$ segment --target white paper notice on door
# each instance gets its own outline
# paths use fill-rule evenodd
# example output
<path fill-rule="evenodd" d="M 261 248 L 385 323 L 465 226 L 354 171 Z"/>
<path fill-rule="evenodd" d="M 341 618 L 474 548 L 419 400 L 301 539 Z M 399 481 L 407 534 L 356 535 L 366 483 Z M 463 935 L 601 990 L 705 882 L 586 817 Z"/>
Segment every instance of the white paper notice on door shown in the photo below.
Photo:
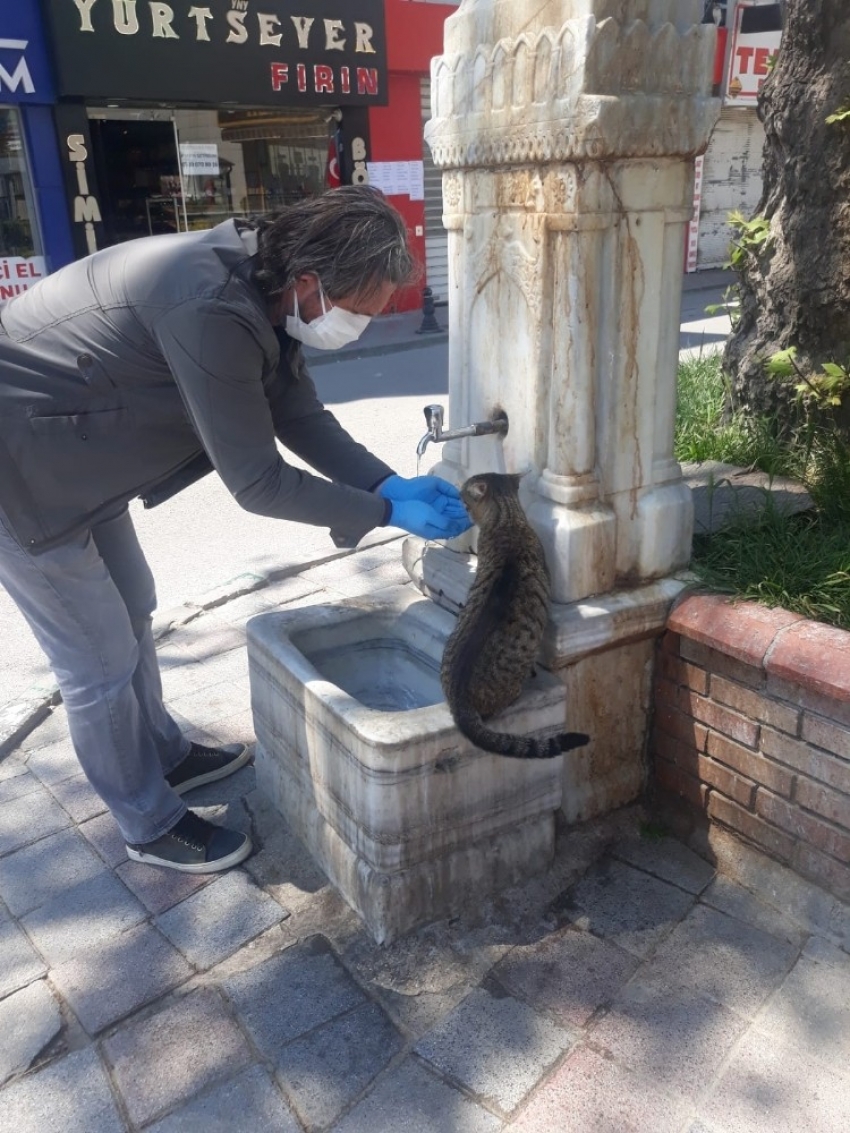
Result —
<path fill-rule="evenodd" d="M 424 167 L 422 161 L 393 161 L 389 162 L 368 162 L 369 183 L 379 189 L 387 196 L 406 196 L 413 200 L 424 200 Z"/>
<path fill-rule="evenodd" d="M 183 176 L 218 176 L 220 172 L 218 148 L 215 143 L 180 143 L 180 161 Z"/>

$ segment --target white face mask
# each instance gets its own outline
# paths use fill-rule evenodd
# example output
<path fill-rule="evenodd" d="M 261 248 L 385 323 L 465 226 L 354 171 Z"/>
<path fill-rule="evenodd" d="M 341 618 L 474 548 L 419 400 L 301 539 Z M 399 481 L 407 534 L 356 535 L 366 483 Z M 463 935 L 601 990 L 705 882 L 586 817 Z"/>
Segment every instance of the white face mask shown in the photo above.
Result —
<path fill-rule="evenodd" d="M 371 316 L 353 313 L 338 306 L 327 308 L 323 289 L 319 284 L 319 290 L 323 313 L 308 323 L 303 321 L 300 315 L 297 291 L 293 288 L 294 312 L 286 317 L 285 328 L 287 334 L 305 345 L 322 350 L 331 350 L 338 349 L 359 338 L 371 320 Z"/>

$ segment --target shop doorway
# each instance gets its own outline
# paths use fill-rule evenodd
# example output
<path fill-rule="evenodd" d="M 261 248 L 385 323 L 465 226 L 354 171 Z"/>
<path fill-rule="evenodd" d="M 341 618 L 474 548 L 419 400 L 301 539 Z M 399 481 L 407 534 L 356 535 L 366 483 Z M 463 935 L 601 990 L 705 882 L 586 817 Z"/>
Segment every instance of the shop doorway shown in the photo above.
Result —
<path fill-rule="evenodd" d="M 144 236 L 178 232 L 185 229 L 178 156 L 173 122 L 139 120 L 91 118 L 90 125 L 93 154 L 100 194 L 101 206 L 106 242 L 111 245 Z"/>
<path fill-rule="evenodd" d="M 142 236 L 207 229 L 232 216 L 262 215 L 326 190 L 329 136 L 327 109 L 273 111 L 260 109 L 220 110 L 193 108 L 155 109 L 105 106 L 89 108 L 88 114 L 94 161 L 104 227 L 104 242 L 111 245 Z"/>

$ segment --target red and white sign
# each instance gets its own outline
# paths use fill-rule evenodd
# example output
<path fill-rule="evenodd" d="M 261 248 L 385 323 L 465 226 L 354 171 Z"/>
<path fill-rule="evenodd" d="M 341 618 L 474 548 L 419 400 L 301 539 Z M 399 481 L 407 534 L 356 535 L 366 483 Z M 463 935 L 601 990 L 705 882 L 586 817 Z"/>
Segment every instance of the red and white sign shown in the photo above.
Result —
<path fill-rule="evenodd" d="M 47 274 L 44 258 L 40 256 L 28 257 L 16 257 L 0 257 L 0 302 L 10 299 L 32 287 L 40 279 Z"/>
<path fill-rule="evenodd" d="M 782 35 L 781 24 L 781 10 L 779 4 L 758 3 L 753 0 L 740 0 L 736 6 L 725 98 L 727 104 L 739 106 L 755 106 L 760 88 L 770 72 L 773 59 L 778 52 Z"/>
<path fill-rule="evenodd" d="M 326 173 L 326 184 L 328 188 L 332 189 L 341 187 L 341 179 L 339 157 L 336 139 L 333 134 L 329 138 Z"/>
<path fill-rule="evenodd" d="M 689 275 L 697 270 L 699 231 L 704 164 L 704 155 L 699 155 L 695 160 L 694 192 L 693 197 L 693 216 L 686 229 L 685 272 Z"/>

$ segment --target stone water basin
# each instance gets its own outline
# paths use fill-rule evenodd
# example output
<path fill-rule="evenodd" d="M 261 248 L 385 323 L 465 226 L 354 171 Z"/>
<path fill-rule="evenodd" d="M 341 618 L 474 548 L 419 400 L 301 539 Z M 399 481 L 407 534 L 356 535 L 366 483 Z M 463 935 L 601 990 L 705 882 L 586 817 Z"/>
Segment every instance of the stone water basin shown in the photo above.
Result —
<path fill-rule="evenodd" d="M 367 597 L 259 615 L 248 623 L 248 646 L 258 782 L 349 903 L 360 913 L 376 941 L 389 941 L 415 926 L 450 914 L 546 867 L 554 851 L 554 814 L 561 802 L 562 759 L 518 761 L 481 752 L 458 733 L 442 695 L 438 671 L 444 646 L 456 620 L 410 586 L 386 588 Z M 498 728 L 519 733 L 561 731 L 565 723 L 565 689 L 553 675 L 540 670 L 516 704 L 498 718 Z"/>

